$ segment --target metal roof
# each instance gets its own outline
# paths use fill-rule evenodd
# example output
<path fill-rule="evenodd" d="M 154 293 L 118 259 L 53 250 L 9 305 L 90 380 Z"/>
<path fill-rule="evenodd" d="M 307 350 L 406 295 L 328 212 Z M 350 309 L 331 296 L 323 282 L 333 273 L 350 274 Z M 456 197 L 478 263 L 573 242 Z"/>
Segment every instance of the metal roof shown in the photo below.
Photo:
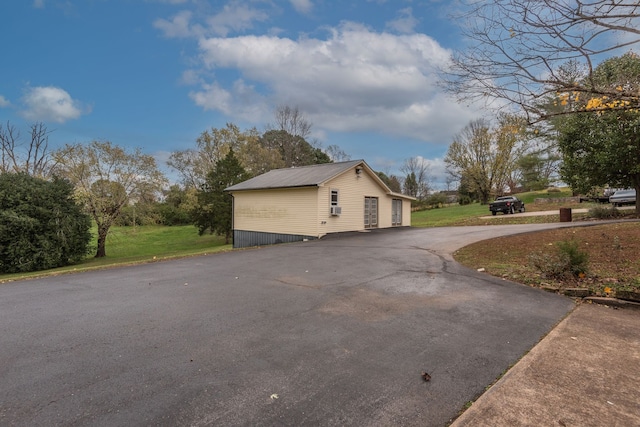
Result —
<path fill-rule="evenodd" d="M 360 164 L 367 164 L 362 160 L 350 161 L 279 169 L 272 170 L 243 182 L 236 184 L 225 189 L 225 191 L 234 191 L 268 189 L 318 186 L 354 167 Z"/>

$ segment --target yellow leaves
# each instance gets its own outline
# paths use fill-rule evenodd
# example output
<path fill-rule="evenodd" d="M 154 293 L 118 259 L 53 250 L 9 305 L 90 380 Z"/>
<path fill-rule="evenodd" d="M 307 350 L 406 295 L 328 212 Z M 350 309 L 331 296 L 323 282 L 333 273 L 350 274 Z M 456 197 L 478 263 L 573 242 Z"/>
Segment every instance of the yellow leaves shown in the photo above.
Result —
<path fill-rule="evenodd" d="M 553 102 L 553 106 L 561 106 L 571 108 L 579 104 L 583 104 L 586 111 L 594 111 L 599 112 L 607 110 L 625 110 L 635 112 L 639 110 L 634 107 L 635 102 L 627 99 L 612 99 L 617 98 L 617 94 L 611 97 L 605 95 L 592 97 L 587 99 L 584 105 L 584 99 L 581 103 L 581 93 L 577 91 L 572 91 L 570 92 L 555 92 L 556 97 Z M 625 89 L 620 85 L 614 88 L 618 92 L 623 92 Z"/>
<path fill-rule="evenodd" d="M 560 103 L 560 105 L 566 106 L 568 103 L 569 98 L 569 94 L 567 93 L 563 93 L 559 95 Z"/>
<path fill-rule="evenodd" d="M 623 108 L 627 107 L 631 105 L 630 101 L 626 100 L 609 100 L 609 97 L 606 96 L 590 98 L 586 106 L 586 110 L 597 110 L 616 109 Z"/>
<path fill-rule="evenodd" d="M 554 102 L 555 107 L 556 106 L 560 105 L 562 106 L 566 106 L 579 100 L 579 93 L 575 91 L 571 92 L 556 92 L 557 98 Z"/>
<path fill-rule="evenodd" d="M 587 110 L 591 110 L 600 109 L 603 103 L 601 98 L 591 98 L 587 103 L 586 108 Z"/>
<path fill-rule="evenodd" d="M 612 288 L 608 287 L 606 287 L 605 286 L 604 291 L 607 295 L 609 295 L 613 292 Z"/>

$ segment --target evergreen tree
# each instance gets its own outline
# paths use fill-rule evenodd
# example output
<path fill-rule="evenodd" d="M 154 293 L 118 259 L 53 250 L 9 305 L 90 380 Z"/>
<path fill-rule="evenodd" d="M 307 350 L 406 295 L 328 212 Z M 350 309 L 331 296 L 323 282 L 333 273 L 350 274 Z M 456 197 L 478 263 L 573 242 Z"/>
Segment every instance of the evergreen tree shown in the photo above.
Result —
<path fill-rule="evenodd" d="M 225 236 L 225 243 L 230 244 L 232 228 L 232 195 L 223 191 L 228 187 L 248 179 L 248 175 L 231 149 L 225 157 L 216 163 L 214 169 L 209 172 L 205 182 L 198 194 L 198 205 L 193 212 L 194 221 L 201 235 L 207 232 Z"/>
<path fill-rule="evenodd" d="M 43 270 L 67 265 L 80 260 L 87 254 L 87 249 L 91 236 L 89 231 L 91 224 L 90 219 L 76 202 L 73 197 L 74 188 L 67 180 L 54 178 L 51 182 L 22 173 L 0 173 L 0 273 L 13 273 Z"/>
<path fill-rule="evenodd" d="M 414 197 L 416 197 L 418 193 L 418 183 L 416 179 L 416 176 L 414 172 L 410 172 L 407 176 L 404 181 L 404 183 L 403 190 L 404 194 Z"/>

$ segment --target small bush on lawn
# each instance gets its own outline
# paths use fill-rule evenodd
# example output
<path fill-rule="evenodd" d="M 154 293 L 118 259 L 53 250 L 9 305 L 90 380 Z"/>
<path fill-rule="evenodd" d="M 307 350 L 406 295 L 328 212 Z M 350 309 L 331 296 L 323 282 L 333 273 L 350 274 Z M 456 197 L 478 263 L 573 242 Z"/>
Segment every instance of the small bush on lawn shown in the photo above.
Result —
<path fill-rule="evenodd" d="M 470 197 L 466 195 L 464 195 L 459 197 L 459 204 L 463 206 L 471 204 L 471 202 L 472 202 Z"/>
<path fill-rule="evenodd" d="M 426 200 L 426 201 L 430 208 L 440 208 L 447 203 L 447 197 L 445 194 L 441 193 L 437 193 L 430 195 Z"/>
<path fill-rule="evenodd" d="M 609 219 L 621 217 L 622 213 L 615 207 L 595 206 L 589 210 L 589 217 L 600 219 Z"/>
<path fill-rule="evenodd" d="M 555 279 L 567 279 L 573 277 L 584 277 L 588 271 L 588 253 L 580 249 L 578 241 L 570 240 L 556 243 L 557 250 L 555 253 L 537 252 L 530 255 L 529 260 L 536 269 L 542 273 L 545 277 Z"/>

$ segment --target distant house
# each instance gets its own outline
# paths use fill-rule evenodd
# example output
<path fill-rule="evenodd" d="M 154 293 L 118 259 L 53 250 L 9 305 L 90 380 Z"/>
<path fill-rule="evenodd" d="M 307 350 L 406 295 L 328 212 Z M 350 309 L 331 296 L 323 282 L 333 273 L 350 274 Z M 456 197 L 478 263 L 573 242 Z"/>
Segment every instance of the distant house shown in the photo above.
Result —
<path fill-rule="evenodd" d="M 315 239 L 333 233 L 391 227 L 410 226 L 412 197 L 392 192 L 368 165 L 364 160 L 351 161 L 273 170 L 225 189 L 233 195 L 233 241 L 236 248 Z"/>

